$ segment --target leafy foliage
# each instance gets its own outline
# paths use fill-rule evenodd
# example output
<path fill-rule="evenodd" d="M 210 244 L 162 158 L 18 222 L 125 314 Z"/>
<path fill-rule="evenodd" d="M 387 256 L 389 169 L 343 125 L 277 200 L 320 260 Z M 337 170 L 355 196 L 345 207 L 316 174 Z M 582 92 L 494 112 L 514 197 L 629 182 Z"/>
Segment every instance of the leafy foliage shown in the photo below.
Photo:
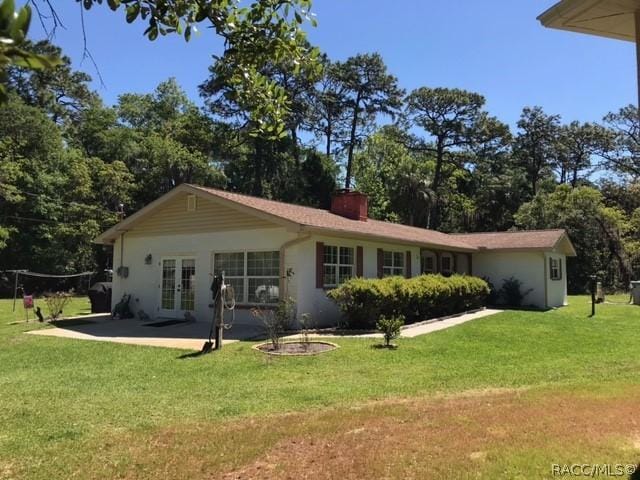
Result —
<path fill-rule="evenodd" d="M 499 298 L 498 303 L 513 307 L 521 307 L 527 295 L 533 291 L 533 289 L 523 290 L 523 283 L 518 279 L 512 276 L 506 279 L 504 279 L 501 287 L 498 293 Z"/>
<path fill-rule="evenodd" d="M 382 316 L 392 317 L 402 315 L 409 323 L 478 308 L 484 305 L 489 289 L 485 281 L 477 277 L 454 275 L 450 277 L 444 277 L 440 275 L 422 275 L 408 279 L 400 277 L 388 277 L 381 279 L 373 279 L 355 278 L 347 281 L 337 288 L 328 292 L 328 296 L 335 302 L 345 314 L 348 327 L 370 329 L 374 327 L 377 320 Z"/>
<path fill-rule="evenodd" d="M 392 346 L 391 341 L 399 337 L 401 331 L 401 327 L 404 325 L 405 321 L 404 317 L 401 315 L 395 317 L 391 317 L 381 316 L 376 324 L 376 329 L 381 332 L 384 336 L 384 346 L 388 348 Z"/>

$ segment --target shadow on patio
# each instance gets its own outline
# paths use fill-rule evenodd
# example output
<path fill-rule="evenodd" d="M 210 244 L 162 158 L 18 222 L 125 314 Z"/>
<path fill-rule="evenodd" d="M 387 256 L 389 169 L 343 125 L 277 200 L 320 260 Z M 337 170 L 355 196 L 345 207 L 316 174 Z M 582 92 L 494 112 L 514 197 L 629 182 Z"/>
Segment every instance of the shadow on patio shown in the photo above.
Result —
<path fill-rule="evenodd" d="M 136 345 L 155 346 L 193 350 L 200 350 L 208 338 L 210 326 L 209 322 L 182 322 L 157 326 L 149 325 L 163 321 L 143 321 L 136 319 L 113 319 L 108 315 L 92 315 L 72 318 L 57 322 L 53 328 L 46 328 L 29 331 L 28 334 L 97 341 L 103 341 Z M 225 329 L 223 345 L 240 341 L 257 340 L 265 337 L 263 328 L 255 325 L 235 323 L 230 329 Z"/>

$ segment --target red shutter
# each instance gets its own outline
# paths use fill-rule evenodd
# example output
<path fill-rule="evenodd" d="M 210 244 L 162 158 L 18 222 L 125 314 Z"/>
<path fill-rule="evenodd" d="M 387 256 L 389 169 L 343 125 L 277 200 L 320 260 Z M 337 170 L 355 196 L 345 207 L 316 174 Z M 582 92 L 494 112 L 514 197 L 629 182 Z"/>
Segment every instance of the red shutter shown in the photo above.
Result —
<path fill-rule="evenodd" d="M 316 242 L 316 288 L 324 288 L 324 242 Z"/>
<path fill-rule="evenodd" d="M 357 246 L 356 249 L 356 276 L 359 277 L 363 277 L 363 247 L 361 246 Z"/>
<path fill-rule="evenodd" d="M 411 255 L 411 251 L 406 251 L 405 268 L 405 277 L 407 278 L 411 278 L 412 274 Z"/>
<path fill-rule="evenodd" d="M 383 275 L 384 255 L 383 249 L 379 248 L 377 250 L 377 277 L 382 279 Z"/>

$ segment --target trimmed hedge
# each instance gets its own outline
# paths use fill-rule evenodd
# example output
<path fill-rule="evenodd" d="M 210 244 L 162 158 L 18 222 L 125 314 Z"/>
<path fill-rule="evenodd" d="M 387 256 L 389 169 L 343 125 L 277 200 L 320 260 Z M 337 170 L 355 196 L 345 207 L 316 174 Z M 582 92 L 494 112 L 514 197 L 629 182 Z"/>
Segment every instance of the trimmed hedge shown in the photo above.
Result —
<path fill-rule="evenodd" d="M 455 275 L 448 277 L 440 275 L 423 275 L 408 279 L 401 277 L 388 277 L 381 279 L 352 278 L 337 288 L 328 292 L 329 298 L 336 302 L 345 315 L 348 328 L 361 329 L 373 329 L 381 316 L 404 316 L 407 324 L 431 318 L 459 313 L 484 306 L 490 291 L 486 281 L 477 277 L 462 275 Z"/>

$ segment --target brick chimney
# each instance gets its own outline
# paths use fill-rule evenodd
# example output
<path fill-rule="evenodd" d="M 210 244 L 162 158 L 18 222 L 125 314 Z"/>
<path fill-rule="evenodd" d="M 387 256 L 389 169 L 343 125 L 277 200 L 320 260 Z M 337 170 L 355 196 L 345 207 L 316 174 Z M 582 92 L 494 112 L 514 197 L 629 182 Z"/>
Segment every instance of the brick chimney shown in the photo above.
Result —
<path fill-rule="evenodd" d="M 354 220 L 367 221 L 368 211 L 368 197 L 364 194 L 359 192 L 351 191 L 347 189 L 337 190 L 334 194 L 333 193 L 330 211 L 335 214 Z"/>

